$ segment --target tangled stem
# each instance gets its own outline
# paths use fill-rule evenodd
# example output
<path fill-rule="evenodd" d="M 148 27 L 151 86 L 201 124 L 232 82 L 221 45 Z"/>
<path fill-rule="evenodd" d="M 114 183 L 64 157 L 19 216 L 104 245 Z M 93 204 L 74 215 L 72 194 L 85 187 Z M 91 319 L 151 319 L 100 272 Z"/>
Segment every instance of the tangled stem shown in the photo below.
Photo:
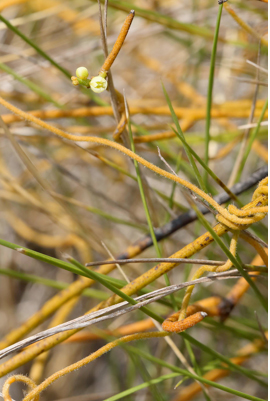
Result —
<path fill-rule="evenodd" d="M 247 217 L 239 217 L 231 213 L 226 209 L 221 206 L 209 195 L 191 183 L 160 168 L 154 165 L 118 143 L 103 138 L 84 136 L 78 136 L 67 133 L 19 109 L 0 97 L 0 104 L 21 117 L 21 118 L 31 122 L 39 126 L 44 129 L 46 129 L 63 138 L 73 141 L 77 141 L 90 142 L 102 145 L 104 145 L 117 150 L 141 164 L 156 173 L 181 185 L 195 193 L 202 198 L 219 213 L 216 217 L 218 221 L 222 222 L 226 226 L 232 229 L 244 229 L 249 225 L 263 218 L 264 216 L 262 212 L 259 216 Z M 267 187 L 262 186 L 257 193 L 265 194 Z M 253 211 L 251 208 L 250 212 L 252 215 Z M 254 215 L 257 210 L 255 207 Z"/>

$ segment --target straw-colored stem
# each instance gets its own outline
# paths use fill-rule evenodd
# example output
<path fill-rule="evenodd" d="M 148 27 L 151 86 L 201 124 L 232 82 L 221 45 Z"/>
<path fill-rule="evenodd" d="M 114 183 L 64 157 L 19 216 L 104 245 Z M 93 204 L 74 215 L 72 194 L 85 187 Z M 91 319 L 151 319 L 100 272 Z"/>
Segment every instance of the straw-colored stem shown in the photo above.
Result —
<path fill-rule="evenodd" d="M 131 10 L 124 23 L 122 27 L 119 35 L 114 45 L 112 50 L 106 59 L 100 70 L 99 75 L 103 76 L 104 75 L 106 76 L 108 72 L 116 58 L 123 45 L 125 39 L 127 35 L 132 22 L 135 15 L 135 11 Z"/>
<path fill-rule="evenodd" d="M 82 107 L 74 109 L 58 110 L 36 110 L 28 112 L 28 114 L 44 120 L 49 119 L 69 118 L 90 117 L 95 117 L 108 115 L 113 116 L 113 109 L 109 106 L 102 107 L 96 106 L 92 107 Z M 250 101 L 236 101 L 234 102 L 227 102 L 219 106 L 213 106 L 211 110 L 211 118 L 221 118 L 225 117 L 236 118 L 249 118 L 251 103 Z M 205 107 L 175 107 L 174 109 L 176 116 L 180 119 L 187 118 L 195 121 L 205 119 L 206 114 Z M 139 114 L 152 115 L 170 116 L 171 112 L 167 106 L 150 107 L 146 106 L 131 106 L 129 111 L 131 115 Z M 3 121 L 8 124 L 25 119 L 22 116 L 11 114 L 2 115 Z M 255 117 L 259 117 L 261 113 L 265 101 L 259 99 L 256 104 Z M 267 117 L 268 113 L 265 113 L 265 117 Z"/>
<path fill-rule="evenodd" d="M 110 147 L 120 151 L 127 156 L 130 157 L 154 172 L 181 185 L 195 193 L 208 202 L 222 216 L 227 220 L 232 222 L 234 224 L 246 225 L 254 223 L 254 218 L 240 218 L 231 214 L 225 209 L 212 199 L 213 198 L 194 185 L 156 166 L 134 153 L 130 150 L 119 144 L 103 138 L 80 136 L 69 134 L 40 120 L 32 115 L 26 113 L 7 102 L 4 99 L 0 98 L 0 104 L 7 108 L 16 114 L 25 119 L 40 126 L 42 128 L 48 130 L 61 137 L 67 139 L 74 141 L 80 141 L 96 143 Z"/>
<path fill-rule="evenodd" d="M 119 345 L 133 341 L 142 339 L 146 339 L 160 337 L 164 337 L 170 334 L 164 332 L 151 332 L 147 333 L 139 333 L 123 337 L 107 344 L 98 350 L 87 357 L 55 373 L 45 380 L 38 386 L 33 389 L 22 401 L 33 401 L 37 395 L 38 395 L 43 391 L 56 380 L 86 365 L 114 348 Z"/>
<path fill-rule="evenodd" d="M 200 267 L 193 276 L 191 280 L 195 280 L 199 278 L 206 272 L 218 272 L 216 271 L 222 272 L 230 269 L 233 265 L 230 259 L 223 265 L 221 266 L 213 266 L 205 265 Z M 180 321 L 186 318 L 188 304 L 194 288 L 194 285 L 187 287 L 185 295 L 183 299 L 182 305 L 178 320 Z M 236 254 L 237 244 L 239 236 L 239 232 L 236 232 L 233 236 L 230 246 L 230 251 L 234 257 Z"/>
<path fill-rule="evenodd" d="M 259 33 L 241 19 L 237 13 L 229 6 L 228 2 L 226 2 L 225 1 L 224 6 L 225 9 L 238 24 L 242 28 L 251 35 L 260 41 L 264 46 L 268 46 L 268 40 L 258 34 Z"/>

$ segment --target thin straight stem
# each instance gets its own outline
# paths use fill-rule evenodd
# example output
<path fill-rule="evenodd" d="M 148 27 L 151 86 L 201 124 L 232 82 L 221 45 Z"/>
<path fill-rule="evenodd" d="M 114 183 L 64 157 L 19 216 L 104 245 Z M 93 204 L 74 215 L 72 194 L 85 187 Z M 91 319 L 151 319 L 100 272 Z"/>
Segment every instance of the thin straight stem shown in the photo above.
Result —
<path fill-rule="evenodd" d="M 209 161 L 209 149 L 210 135 L 211 117 L 212 95 L 214 81 L 215 63 L 217 47 L 219 32 L 221 17 L 222 16 L 223 4 L 220 4 L 218 12 L 215 32 L 211 57 L 210 69 L 208 85 L 207 103 L 206 118 L 205 144 L 205 164 L 208 165 Z M 204 178 L 205 186 L 208 187 L 208 173 L 205 169 Z"/>

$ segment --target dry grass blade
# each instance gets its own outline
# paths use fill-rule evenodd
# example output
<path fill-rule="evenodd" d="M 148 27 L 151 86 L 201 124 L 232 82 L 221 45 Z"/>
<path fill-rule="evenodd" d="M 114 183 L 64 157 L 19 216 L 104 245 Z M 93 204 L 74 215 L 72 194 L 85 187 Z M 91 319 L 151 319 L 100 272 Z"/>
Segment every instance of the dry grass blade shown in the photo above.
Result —
<path fill-rule="evenodd" d="M 189 286 L 192 284 L 210 283 L 218 280 L 235 279 L 240 277 L 237 270 L 233 270 L 229 272 L 215 274 L 208 277 L 204 277 L 197 280 L 176 285 L 169 286 L 159 290 L 156 290 L 145 295 L 134 298 L 135 301 L 140 301 L 136 305 L 121 309 L 121 308 L 129 303 L 125 301 L 117 304 L 75 319 L 39 333 L 15 344 L 0 351 L 0 359 L 15 351 L 17 351 L 43 339 L 65 331 L 86 327 L 90 325 L 128 313 L 158 300 L 164 297 Z"/>
<path fill-rule="evenodd" d="M 138 258 L 134 259 L 122 259 L 106 260 L 86 263 L 85 266 L 89 267 L 94 266 L 96 266 L 106 264 L 120 264 L 141 263 L 156 263 L 167 262 L 191 264 L 206 264 L 206 263 L 210 265 L 223 265 L 224 261 L 196 259 L 174 258 Z M 255 239 L 253 234 L 249 233 L 251 237 Z M 246 268 L 247 268 L 251 265 L 242 265 Z M 267 244 L 261 243 L 261 244 L 267 247 Z"/>

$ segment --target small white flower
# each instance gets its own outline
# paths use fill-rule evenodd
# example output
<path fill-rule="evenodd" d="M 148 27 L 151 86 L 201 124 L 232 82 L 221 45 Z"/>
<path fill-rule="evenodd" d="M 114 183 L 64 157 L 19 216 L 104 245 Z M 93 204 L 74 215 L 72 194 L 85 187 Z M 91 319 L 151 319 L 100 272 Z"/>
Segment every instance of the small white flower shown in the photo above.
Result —
<path fill-rule="evenodd" d="M 107 89 L 107 84 L 108 86 L 107 80 L 100 76 L 96 76 L 91 79 L 90 84 L 91 89 L 96 93 L 100 93 Z"/>
<path fill-rule="evenodd" d="M 88 70 L 86 69 L 88 68 L 83 67 L 79 67 L 78 69 L 77 67 L 76 74 L 77 78 L 84 80 L 87 79 L 87 78 L 89 74 Z"/>

